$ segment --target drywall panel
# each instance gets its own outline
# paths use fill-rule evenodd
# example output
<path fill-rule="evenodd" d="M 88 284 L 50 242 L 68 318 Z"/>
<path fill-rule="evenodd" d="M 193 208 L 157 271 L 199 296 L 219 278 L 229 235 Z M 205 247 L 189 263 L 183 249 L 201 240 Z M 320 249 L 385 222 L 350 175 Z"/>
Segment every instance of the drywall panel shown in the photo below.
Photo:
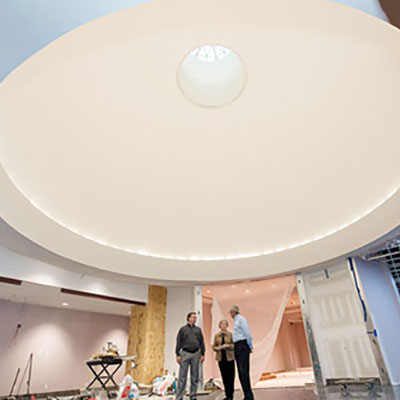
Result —
<path fill-rule="evenodd" d="M 400 332 L 400 303 L 398 293 L 387 265 L 371 262 L 356 258 L 355 262 L 362 291 L 368 310 L 368 317 L 372 319 L 372 322 L 377 333 L 377 339 L 384 358 L 387 370 L 392 384 L 396 385 L 400 385 L 400 342 L 399 338 Z"/>
<path fill-rule="evenodd" d="M 365 327 L 361 308 L 347 263 L 343 263 L 333 267 L 316 271 L 303 273 L 303 277 L 307 304 L 324 381 L 328 379 L 338 379 L 345 378 L 350 379 L 379 377 L 378 370 Z"/>

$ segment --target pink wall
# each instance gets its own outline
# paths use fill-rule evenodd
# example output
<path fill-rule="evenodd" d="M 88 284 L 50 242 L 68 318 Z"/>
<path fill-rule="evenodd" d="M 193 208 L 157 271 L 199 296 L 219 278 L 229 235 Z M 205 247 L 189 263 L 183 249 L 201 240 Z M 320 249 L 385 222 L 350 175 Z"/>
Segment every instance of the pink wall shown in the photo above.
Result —
<path fill-rule="evenodd" d="M 285 354 L 286 350 L 285 345 L 286 347 L 286 341 L 285 337 L 282 333 L 282 323 L 280 329 L 280 330 L 272 353 L 265 372 L 274 372 L 286 369 L 286 363 Z"/>
<path fill-rule="evenodd" d="M 290 324 L 289 320 L 293 318 L 293 314 L 285 314 L 282 321 L 275 346 L 267 367 L 265 372 L 274 372 L 283 370 L 287 371 L 297 369 L 295 368 L 310 367 L 311 365 L 303 324 L 301 323 L 296 323 Z"/>
<path fill-rule="evenodd" d="M 97 352 L 101 350 L 106 341 L 111 340 L 119 346 L 121 352 L 125 353 L 127 345 L 129 318 L 125 317 L 102 314 L 68 310 L 7 302 L 0 299 L 0 395 L 9 394 L 16 371 L 20 366 L 22 375 L 30 353 L 34 353 L 31 388 L 31 392 L 40 392 L 84 388 L 93 377 L 84 362 Z M 13 340 L 16 330 L 17 324 L 23 324 L 17 337 Z M 123 378 L 123 368 L 117 373 L 117 383 Z M 25 393 L 26 387 L 25 382 L 21 388 L 21 393 Z"/>
<path fill-rule="evenodd" d="M 212 344 L 213 338 L 211 334 L 212 328 L 212 315 L 211 311 L 212 303 L 203 303 L 203 332 L 206 348 L 206 353 L 204 367 L 204 376 L 205 380 L 212 378 L 219 377 L 220 374 L 217 361 L 215 359 L 215 354 L 212 348 Z"/>
<path fill-rule="evenodd" d="M 265 372 L 289 371 L 298 368 L 311 367 L 311 363 L 308 350 L 304 328 L 302 322 L 290 324 L 290 320 L 295 319 L 296 314 L 284 314 L 274 349 Z M 204 367 L 204 375 L 205 379 L 219 377 L 220 375 L 217 363 L 215 360 L 211 345 L 212 338 L 211 335 L 212 323 L 211 304 L 203 302 L 203 331 L 206 347 L 206 357 Z M 302 311 L 299 311 L 297 317 L 300 317 Z"/>
<path fill-rule="evenodd" d="M 298 339 L 298 344 L 297 348 L 299 352 L 300 364 L 301 367 L 310 367 L 312 366 L 306 337 L 303 323 L 299 324 L 301 323 L 295 325 L 295 329 L 297 330 L 296 335 L 297 341 Z"/>

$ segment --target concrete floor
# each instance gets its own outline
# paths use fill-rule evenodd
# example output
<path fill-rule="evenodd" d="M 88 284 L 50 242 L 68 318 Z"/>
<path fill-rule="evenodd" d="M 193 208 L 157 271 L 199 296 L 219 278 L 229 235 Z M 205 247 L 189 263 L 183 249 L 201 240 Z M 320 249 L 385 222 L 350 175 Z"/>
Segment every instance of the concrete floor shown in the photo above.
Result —
<path fill-rule="evenodd" d="M 331 387 L 333 388 L 325 389 L 317 394 L 313 388 L 279 388 L 257 389 L 253 389 L 255 400 L 315 400 L 324 399 L 328 400 L 349 399 L 370 399 L 393 400 L 400 400 L 400 387 L 392 388 L 380 388 L 376 389 L 376 393 L 368 393 L 367 389 L 361 388 L 350 388 L 350 396 L 344 396 L 337 387 Z M 220 391 L 204 398 L 204 400 L 221 400 L 225 397 Z M 235 393 L 235 400 L 242 400 L 243 396 L 241 392 L 237 391 Z M 201 400 L 203 397 L 199 395 L 198 400 Z"/>
<path fill-rule="evenodd" d="M 345 396 L 336 385 L 328 388 L 325 388 L 317 393 L 316 389 L 312 388 L 297 387 L 253 389 L 255 400 L 344 400 L 363 399 L 396 400 L 400 400 L 400 386 L 396 387 L 378 387 L 375 392 L 369 392 L 366 388 L 358 386 L 350 388 L 349 395 Z M 208 395 L 199 395 L 196 400 L 223 400 L 225 396 L 221 390 Z M 107 397 L 106 392 L 100 389 L 94 389 L 92 395 L 99 400 L 104 400 L 115 399 L 116 395 Z M 142 395 L 139 399 L 144 400 L 175 400 L 175 396 L 171 395 L 162 397 Z M 243 396 L 242 391 L 236 390 L 234 400 L 243 400 Z M 58 400 L 71 400 L 71 397 L 62 398 L 58 396 Z M 190 400 L 188 395 L 184 399 Z"/>

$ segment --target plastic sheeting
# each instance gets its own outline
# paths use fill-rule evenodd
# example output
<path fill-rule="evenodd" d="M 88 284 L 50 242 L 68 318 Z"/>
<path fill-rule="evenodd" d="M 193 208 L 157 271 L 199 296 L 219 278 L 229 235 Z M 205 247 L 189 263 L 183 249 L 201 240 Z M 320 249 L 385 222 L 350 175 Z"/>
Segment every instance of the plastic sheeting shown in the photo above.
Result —
<path fill-rule="evenodd" d="M 248 321 L 253 339 L 254 351 L 251 357 L 250 375 L 253 385 L 257 382 L 266 368 L 275 345 L 285 308 L 289 297 L 295 285 L 295 281 L 293 276 L 284 277 L 253 282 L 247 282 L 231 285 L 221 285 L 213 286 L 212 327 L 212 338 L 218 330 L 218 324 L 221 319 L 227 319 L 230 323 L 230 331 L 233 323 L 228 311 L 232 305 L 238 305 L 242 314 Z"/>

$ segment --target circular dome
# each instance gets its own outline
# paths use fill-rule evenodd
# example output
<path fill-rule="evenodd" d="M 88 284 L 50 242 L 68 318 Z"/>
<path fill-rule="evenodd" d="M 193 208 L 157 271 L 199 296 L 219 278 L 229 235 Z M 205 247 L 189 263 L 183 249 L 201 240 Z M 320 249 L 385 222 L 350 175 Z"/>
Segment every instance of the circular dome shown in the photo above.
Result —
<path fill-rule="evenodd" d="M 320 0 L 297 1 L 187 0 L 156 0 L 91 22 L 66 34 L 30 58 L 0 84 L 0 212 L 5 221 L 27 237 L 55 253 L 98 268 L 147 278 L 194 281 L 240 279 L 286 272 L 338 257 L 365 245 L 399 225 L 399 172 L 400 120 L 397 115 L 400 98 L 400 36 L 397 28 L 348 7 Z M 177 84 L 177 69 L 187 51 L 205 43 L 217 43 L 232 51 L 214 51 L 214 61 L 203 60 L 211 54 L 200 50 L 189 55 L 199 62 L 219 64 L 235 52 L 246 65 L 245 91 L 227 106 L 198 106 L 183 96 Z"/>
<path fill-rule="evenodd" d="M 221 106 L 234 101 L 241 93 L 245 87 L 246 75 L 244 64 L 238 55 L 230 49 L 219 45 L 205 45 L 192 50 L 185 58 L 179 67 L 177 77 L 178 84 L 183 94 L 190 100 L 199 105 L 210 107 Z"/>

